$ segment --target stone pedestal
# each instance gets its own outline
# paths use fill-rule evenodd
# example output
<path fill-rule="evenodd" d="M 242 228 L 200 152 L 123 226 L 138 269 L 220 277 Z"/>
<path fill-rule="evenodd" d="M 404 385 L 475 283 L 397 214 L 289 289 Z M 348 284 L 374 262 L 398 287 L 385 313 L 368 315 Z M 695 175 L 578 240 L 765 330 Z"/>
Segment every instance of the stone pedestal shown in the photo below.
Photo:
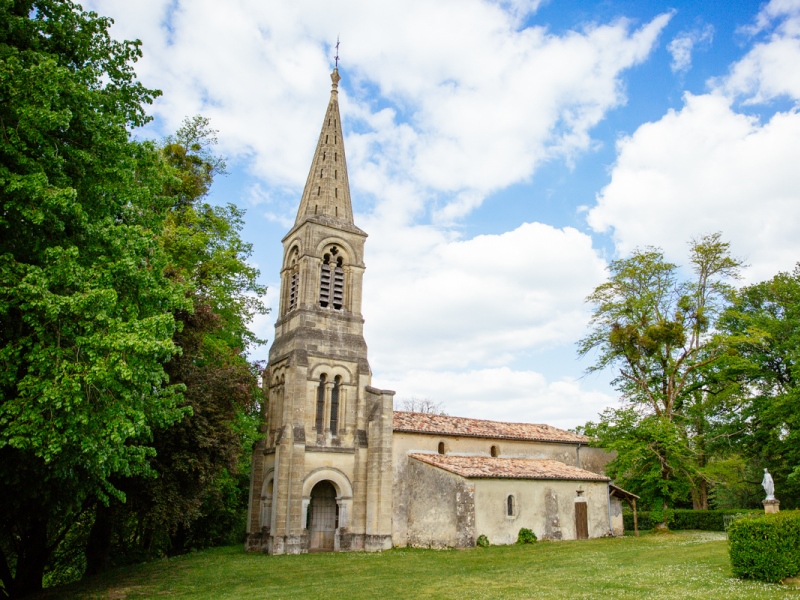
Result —
<path fill-rule="evenodd" d="M 762 501 L 766 514 L 775 513 L 779 513 L 779 508 L 780 502 L 776 499 L 768 499 Z"/>

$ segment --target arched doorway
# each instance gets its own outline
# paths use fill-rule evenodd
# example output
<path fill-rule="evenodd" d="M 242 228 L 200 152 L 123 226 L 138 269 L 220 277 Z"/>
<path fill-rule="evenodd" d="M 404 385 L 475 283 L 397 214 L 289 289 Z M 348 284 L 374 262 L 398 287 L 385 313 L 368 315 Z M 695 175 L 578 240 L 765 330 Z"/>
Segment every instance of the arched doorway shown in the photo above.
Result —
<path fill-rule="evenodd" d="M 330 480 L 324 480 L 317 483 L 311 490 L 308 520 L 308 527 L 310 538 L 309 550 L 334 550 L 334 543 L 335 531 L 338 525 L 338 508 L 336 500 L 336 490 Z"/>

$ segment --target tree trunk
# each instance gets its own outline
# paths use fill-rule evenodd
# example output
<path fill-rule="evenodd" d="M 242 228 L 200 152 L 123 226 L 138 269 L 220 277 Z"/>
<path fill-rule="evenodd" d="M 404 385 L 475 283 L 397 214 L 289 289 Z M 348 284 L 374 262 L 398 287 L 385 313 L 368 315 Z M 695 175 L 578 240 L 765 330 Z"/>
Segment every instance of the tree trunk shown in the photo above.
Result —
<path fill-rule="evenodd" d="M 40 517 L 32 517 L 22 535 L 19 554 L 17 560 L 13 585 L 8 596 L 12 598 L 21 598 L 41 591 L 43 587 L 43 576 L 49 553 L 47 545 L 47 523 L 45 519 Z"/>
<path fill-rule="evenodd" d="M 86 571 L 86 575 L 93 575 L 105 570 L 109 567 L 110 559 L 111 540 L 113 527 L 113 510 L 111 506 L 105 506 L 98 503 L 95 513 L 95 520 L 92 526 L 87 542 L 85 553 L 87 564 Z"/>
<path fill-rule="evenodd" d="M 706 479 L 700 479 L 697 485 L 693 486 L 692 492 L 693 510 L 708 510 L 708 485 Z"/>

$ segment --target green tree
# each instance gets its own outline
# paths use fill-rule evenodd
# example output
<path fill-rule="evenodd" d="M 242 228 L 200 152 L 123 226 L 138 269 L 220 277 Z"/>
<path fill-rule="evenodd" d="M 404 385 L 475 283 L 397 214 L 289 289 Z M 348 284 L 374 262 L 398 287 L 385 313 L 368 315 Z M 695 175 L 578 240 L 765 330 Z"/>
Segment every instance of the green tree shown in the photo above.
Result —
<path fill-rule="evenodd" d="M 84 514 L 88 503 L 122 495 L 111 483 L 114 477 L 148 473 L 153 428 L 164 428 L 187 412 L 179 406 L 181 387 L 169 384 L 163 365 L 176 355 L 174 312 L 192 307 L 179 281 L 165 277 L 167 258 L 159 240 L 171 200 L 162 194 L 166 184 L 162 161 L 152 144 L 132 142 L 128 129 L 147 122 L 143 107 L 158 94 L 136 82 L 132 65 L 140 55 L 139 42 L 116 42 L 107 34 L 111 20 L 86 12 L 68 0 L 0 0 L 0 353 L 0 596 L 20 597 L 41 588 L 45 566 Z"/>
<path fill-rule="evenodd" d="M 742 382 L 743 402 L 741 410 L 736 416 L 738 443 L 743 454 L 750 462 L 744 477 L 759 498 L 764 496 L 759 486 L 763 467 L 768 467 L 773 476 L 783 504 L 788 507 L 800 506 L 797 499 L 800 495 L 800 264 L 790 273 L 780 273 L 770 280 L 743 288 L 737 295 L 734 303 L 720 321 L 720 327 L 728 336 L 732 350 L 726 361 L 726 376 Z"/>
<path fill-rule="evenodd" d="M 621 409 L 608 409 L 601 417 L 599 424 L 588 423 L 584 431 L 597 437 L 606 448 L 619 451 L 618 457 L 609 467 L 611 473 L 625 484 L 631 482 L 653 499 L 659 497 L 663 509 L 699 485 L 705 486 L 703 450 L 697 443 L 717 404 L 719 382 L 705 375 L 726 351 L 714 335 L 714 324 L 734 292 L 728 281 L 737 277 L 741 262 L 731 257 L 728 244 L 722 241 L 720 234 L 712 234 L 690 242 L 690 267 L 694 278 L 680 281 L 678 266 L 666 261 L 661 250 L 652 247 L 635 251 L 632 257 L 611 262 L 609 281 L 597 287 L 586 300 L 594 305 L 590 333 L 579 342 L 579 354 L 596 357 L 588 372 L 611 368 L 618 372 L 613 382 L 624 403 Z"/>
<path fill-rule="evenodd" d="M 175 316 L 181 326 L 173 339 L 182 352 L 165 365 L 171 381 L 185 386 L 183 406 L 192 408 L 177 424 L 155 430 L 153 444 L 158 453 L 149 460 L 157 478 L 129 477 L 117 483 L 126 493 L 126 503 L 99 504 L 87 549 L 88 572 L 96 572 L 109 565 L 165 554 L 176 554 L 222 542 L 230 542 L 243 532 L 248 488 L 249 456 L 256 429 L 260 396 L 257 381 L 258 367 L 249 363 L 244 352 L 252 344 L 259 342 L 247 327 L 253 315 L 266 311 L 260 299 L 266 290 L 257 283 L 258 271 L 247 263 L 252 248 L 241 240 L 242 212 L 234 206 L 213 206 L 204 201 L 216 174 L 224 173 L 224 161 L 211 152 L 216 137 L 207 119 L 199 116 L 186 120 L 177 133 L 166 140 L 160 150 L 170 176 L 166 190 L 174 199 L 161 240 L 170 261 L 166 270 L 170 277 L 185 283 L 193 309 L 178 311 Z"/>

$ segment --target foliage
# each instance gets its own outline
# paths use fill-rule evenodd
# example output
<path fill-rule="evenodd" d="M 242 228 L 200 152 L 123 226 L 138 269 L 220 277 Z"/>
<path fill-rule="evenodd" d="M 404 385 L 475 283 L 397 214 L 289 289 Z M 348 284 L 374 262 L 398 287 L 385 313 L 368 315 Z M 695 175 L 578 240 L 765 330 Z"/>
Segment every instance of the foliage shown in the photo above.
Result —
<path fill-rule="evenodd" d="M 735 427 L 740 432 L 736 440 L 739 452 L 750 461 L 744 480 L 749 482 L 749 489 L 763 498 L 759 484 L 763 468 L 768 467 L 776 483 L 776 489 L 784 505 L 791 508 L 800 506 L 800 359 L 800 264 L 790 273 L 780 273 L 770 280 L 743 288 L 737 295 L 735 302 L 720 321 L 720 327 L 729 336 L 732 349 L 726 361 L 724 376 L 741 381 L 744 392 L 741 407 L 735 414 Z"/>
<path fill-rule="evenodd" d="M 763 515 L 757 518 L 736 520 L 730 527 L 728 531 L 731 564 L 734 575 L 743 578 L 749 578 L 773 583 L 777 583 L 786 578 L 800 575 L 800 511 L 785 511 L 775 514 Z"/>
<path fill-rule="evenodd" d="M 398 549 L 377 553 L 314 553 L 297 557 L 245 553 L 240 544 L 114 570 L 66 588 L 57 588 L 44 597 L 62 600 L 124 596 L 130 599 L 171 597 L 222 600 L 251 600 L 276 597 L 285 600 L 325 597 L 359 600 L 376 598 L 430 598 L 460 600 L 473 597 L 557 599 L 572 598 L 612 598 L 622 600 L 646 598 L 679 598 L 683 599 L 734 598 L 741 600 L 797 598 L 798 589 L 731 577 L 727 543 L 724 534 L 713 532 L 678 532 L 673 535 L 591 539 L 574 542 L 537 543 L 535 553 L 528 546 L 508 545 L 454 552 L 425 549 Z"/>
<path fill-rule="evenodd" d="M 590 332 L 579 344 L 579 355 L 593 355 L 596 361 L 587 372 L 612 368 L 618 373 L 613 382 L 622 397 L 623 407 L 606 409 L 598 423 L 588 423 L 581 431 L 597 438 L 600 445 L 619 453 L 607 470 L 624 487 L 637 490 L 646 504 L 659 501 L 664 508 L 689 495 L 694 495 L 700 507 L 707 508 L 707 476 L 704 472 L 708 462 L 706 437 L 716 415 L 724 413 L 731 394 L 728 381 L 713 376 L 713 368 L 726 353 L 725 341 L 714 335 L 717 318 L 730 301 L 733 291 L 728 281 L 737 277 L 741 262 L 731 257 L 728 244 L 722 241 L 720 234 L 710 234 L 690 243 L 690 266 L 694 278 L 680 281 L 678 267 L 666 261 L 661 250 L 650 247 L 611 263 L 609 281 L 597 287 L 586 300 L 594 305 Z"/>
<path fill-rule="evenodd" d="M 205 117 L 187 119 L 174 137 L 168 138 L 160 149 L 170 176 L 167 188 L 174 200 L 161 241 L 169 259 L 166 271 L 170 277 L 185 284 L 193 309 L 174 314 L 181 327 L 173 339 L 182 352 L 165 366 L 171 381 L 185 386 L 183 407 L 191 409 L 176 425 L 154 430 L 152 468 L 159 476 L 154 480 L 131 476 L 118 482 L 126 492 L 127 502 L 96 506 L 97 515 L 87 551 L 89 573 L 97 572 L 111 565 L 157 556 L 178 554 L 212 545 L 234 541 L 243 536 L 249 484 L 249 462 L 243 463 L 242 457 L 248 457 L 258 422 L 260 391 L 257 385 L 259 366 L 249 364 L 243 351 L 257 340 L 246 327 L 254 314 L 266 311 L 260 299 L 265 290 L 256 282 L 258 271 L 247 263 L 252 248 L 241 240 L 242 211 L 233 206 L 213 206 L 203 201 L 215 174 L 222 172 L 224 161 L 213 156 L 214 133 Z"/>
<path fill-rule="evenodd" d="M 531 529 L 525 528 L 521 528 L 518 535 L 517 544 L 531 544 L 536 542 L 537 538 L 535 534 Z"/>
<path fill-rule="evenodd" d="M 763 510 L 737 509 L 713 510 L 670 509 L 667 516 L 667 525 L 670 530 L 691 530 L 714 531 L 725 531 L 725 516 L 755 516 L 763 514 Z M 655 525 L 663 522 L 663 511 L 637 511 L 637 517 L 639 529 L 644 530 L 652 529 Z M 634 528 L 633 512 L 625 510 L 623 514 L 624 529 L 631 532 Z"/>
<path fill-rule="evenodd" d="M 41 588 L 44 568 L 74 526 L 85 518 L 85 503 L 123 497 L 111 481 L 116 476 L 148 475 L 153 450 L 149 443 L 154 428 L 165 428 L 187 412 L 178 406 L 182 386 L 168 383 L 163 365 L 176 354 L 174 312 L 190 307 L 180 281 L 165 278 L 166 257 L 157 240 L 170 202 L 162 193 L 165 181 L 158 154 L 151 144 L 133 142 L 127 129 L 147 122 L 143 107 L 158 94 L 136 83 L 132 65 L 140 55 L 138 42 L 116 42 L 108 34 L 110 20 L 85 12 L 68 0 L 1 0 L 0 5 L 0 225 L 0 513 L 3 522 L 0 531 L 0 595 L 19 596 Z"/>
<path fill-rule="evenodd" d="M 476 546 L 482 548 L 486 548 L 490 546 L 490 544 L 489 540 L 487 536 L 482 534 L 482 535 L 478 536 L 477 540 L 476 541 Z"/>

